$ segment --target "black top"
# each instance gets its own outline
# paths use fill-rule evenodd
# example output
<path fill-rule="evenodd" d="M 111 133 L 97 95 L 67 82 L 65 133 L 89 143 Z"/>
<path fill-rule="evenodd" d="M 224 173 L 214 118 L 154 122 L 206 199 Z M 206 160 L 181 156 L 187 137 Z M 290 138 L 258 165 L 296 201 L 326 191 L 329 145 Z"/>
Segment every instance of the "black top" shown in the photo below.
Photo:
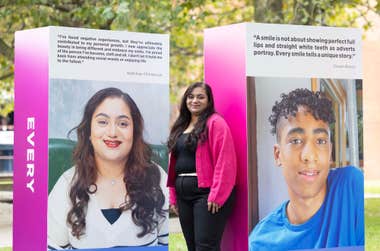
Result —
<path fill-rule="evenodd" d="M 181 134 L 176 143 L 174 151 L 175 151 L 176 161 L 175 170 L 177 175 L 183 173 L 195 173 L 196 171 L 196 162 L 195 158 L 196 152 L 185 145 L 185 141 L 187 138 L 189 134 L 188 133 L 184 133 L 182 134 Z"/>
<path fill-rule="evenodd" d="M 111 208 L 107 209 L 101 209 L 102 213 L 107 220 L 111 225 L 118 220 L 118 219 L 121 215 L 121 210 L 117 208 Z"/>

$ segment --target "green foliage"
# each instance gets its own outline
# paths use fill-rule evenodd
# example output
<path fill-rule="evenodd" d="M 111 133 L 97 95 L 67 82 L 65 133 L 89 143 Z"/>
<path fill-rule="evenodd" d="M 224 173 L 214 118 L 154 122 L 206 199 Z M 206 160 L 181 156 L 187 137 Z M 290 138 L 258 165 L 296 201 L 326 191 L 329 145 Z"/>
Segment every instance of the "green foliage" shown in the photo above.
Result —
<path fill-rule="evenodd" d="M 203 30 L 207 28 L 234 23 L 248 21 L 252 21 L 253 12 L 253 8 L 250 1 L 225 1 L 224 3 L 220 1 L 186 1 L 172 5 L 171 18 L 171 71 L 171 92 L 173 96 L 172 101 L 177 102 L 176 98 L 181 88 L 188 85 L 193 82 L 203 80 Z"/>
<path fill-rule="evenodd" d="M 0 5 L 0 42 L 3 41 L 7 47 L 3 50 L 0 49 L 0 60 L 1 66 L 0 81 L 13 81 L 13 43 L 15 31 L 50 25 L 117 30 L 127 30 L 139 32 L 170 33 L 171 59 L 171 77 L 172 101 L 176 102 L 176 95 L 181 87 L 203 79 L 203 46 L 202 41 L 203 29 L 219 25 L 248 21 L 252 20 L 253 8 L 250 1 L 219 1 L 207 0 L 185 1 L 164 1 L 142 0 L 137 1 L 127 0 L 105 0 L 101 1 L 89 0 L 55 0 L 51 1 L 41 0 L 19 0 L 17 1 L 4 1 Z M 0 103 L 4 103 L 4 99 L 0 99 Z"/>
<path fill-rule="evenodd" d="M 0 81 L 0 116 L 6 117 L 7 116 L 9 112 L 13 111 L 14 104 L 13 85 L 13 78 L 9 77 L 8 78 L 2 81 Z M 14 67 L 12 66 L 14 65 L 9 64 L 5 66 L 4 65 L 4 69 L 12 68 Z M 1 63 L 1 67 L 3 70 L 3 65 Z"/>
<path fill-rule="evenodd" d="M 262 0 L 258 1 L 254 1 L 255 9 L 255 21 L 259 22 L 274 23 L 300 24 L 305 25 L 337 26 L 342 27 L 350 27 L 355 26 L 355 22 L 358 17 L 366 15 L 370 10 L 374 11 L 376 7 L 370 4 L 369 1 L 363 0 L 344 0 L 340 1 L 322 0 Z M 366 25 L 369 27 L 371 24 L 367 21 Z"/>
<path fill-rule="evenodd" d="M 50 25 L 76 27 L 116 30 L 126 30 L 139 32 L 170 33 L 170 74 L 171 102 L 178 102 L 177 96 L 182 87 L 186 86 L 195 81 L 203 80 L 203 30 L 206 28 L 254 20 L 258 22 L 303 24 L 341 26 L 353 26 L 357 17 L 365 15 L 365 9 L 380 12 L 380 7 L 378 3 L 374 6 L 368 7 L 367 1 L 361 0 L 345 0 L 341 1 L 321 0 L 229 0 L 225 1 L 209 0 L 195 0 L 191 1 L 177 0 L 165 0 L 159 1 L 147 0 L 2 0 L 0 6 L 0 90 L 8 93 L 7 98 L 0 94 L 0 108 L 13 104 L 13 97 L 8 94 L 13 92 L 13 65 L 14 35 L 15 31 Z M 357 8 L 365 5 L 369 8 Z"/>

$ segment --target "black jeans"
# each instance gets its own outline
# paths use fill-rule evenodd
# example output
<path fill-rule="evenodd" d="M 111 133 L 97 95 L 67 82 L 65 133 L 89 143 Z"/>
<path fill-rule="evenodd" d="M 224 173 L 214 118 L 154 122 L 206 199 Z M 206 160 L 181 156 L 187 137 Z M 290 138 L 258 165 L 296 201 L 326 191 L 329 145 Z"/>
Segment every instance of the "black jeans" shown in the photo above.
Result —
<path fill-rule="evenodd" d="M 179 214 L 180 223 L 187 245 L 189 251 L 220 251 L 220 243 L 227 220 L 232 211 L 235 194 L 234 189 L 223 206 L 219 209 L 218 213 L 213 214 L 207 210 L 207 200 L 210 190 L 209 188 L 198 188 L 196 176 L 178 176 L 175 183 L 177 198 L 177 203 Z"/>

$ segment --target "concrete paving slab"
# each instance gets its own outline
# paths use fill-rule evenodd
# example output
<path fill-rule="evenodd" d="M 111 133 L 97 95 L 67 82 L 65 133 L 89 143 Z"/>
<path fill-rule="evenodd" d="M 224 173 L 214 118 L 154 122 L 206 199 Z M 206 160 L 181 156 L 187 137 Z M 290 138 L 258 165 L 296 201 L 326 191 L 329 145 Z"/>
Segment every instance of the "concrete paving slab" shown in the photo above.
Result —
<path fill-rule="evenodd" d="M 182 233 L 182 230 L 180 225 L 179 218 L 177 217 L 173 217 L 169 219 L 169 233 Z"/>
<path fill-rule="evenodd" d="M 12 230 L 13 214 L 12 210 L 13 208 L 13 204 L 11 203 L 0 203 L 0 247 L 7 247 L 12 246 Z"/>

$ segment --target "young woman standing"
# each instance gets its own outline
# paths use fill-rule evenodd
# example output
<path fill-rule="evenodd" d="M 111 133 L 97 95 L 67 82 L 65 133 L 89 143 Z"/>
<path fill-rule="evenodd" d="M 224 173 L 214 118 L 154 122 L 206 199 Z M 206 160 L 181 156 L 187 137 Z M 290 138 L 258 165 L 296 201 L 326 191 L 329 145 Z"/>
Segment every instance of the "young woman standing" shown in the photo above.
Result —
<path fill-rule="evenodd" d="M 215 112 L 213 96 L 210 86 L 204 83 L 198 82 L 188 87 L 181 101 L 180 113 L 171 130 L 168 142 L 168 146 L 170 153 L 168 177 L 168 185 L 170 189 L 170 206 L 173 211 L 178 214 L 187 245 L 189 251 L 212 250 L 220 250 L 220 243 L 227 220 L 232 211 L 234 198 L 234 188 L 236 177 L 236 156 L 232 137 L 228 125 L 222 117 Z"/>

